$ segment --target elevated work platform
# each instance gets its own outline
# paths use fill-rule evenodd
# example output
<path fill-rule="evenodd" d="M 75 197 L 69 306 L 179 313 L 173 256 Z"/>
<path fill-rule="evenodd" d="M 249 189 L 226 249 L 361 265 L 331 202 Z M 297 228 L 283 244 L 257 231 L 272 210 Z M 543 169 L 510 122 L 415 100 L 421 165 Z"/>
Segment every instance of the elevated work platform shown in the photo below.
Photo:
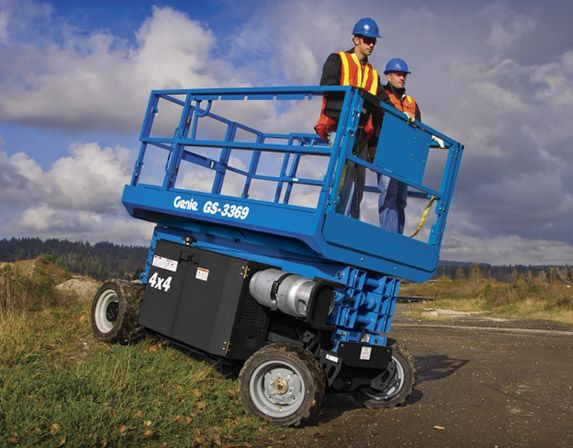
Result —
<path fill-rule="evenodd" d="M 331 265 L 337 269 L 349 266 L 376 273 L 423 282 L 434 273 L 438 262 L 440 247 L 463 147 L 457 142 L 420 122 L 408 123 L 399 111 L 365 97 L 358 89 L 347 87 L 291 87 L 287 88 L 255 88 L 152 91 L 140 136 L 141 146 L 130 184 L 125 187 L 122 201 L 131 215 L 177 231 L 203 245 L 222 252 L 241 252 L 243 256 L 295 259 L 303 263 Z M 339 186 L 348 160 L 361 164 L 373 172 L 393 177 L 409 185 L 410 197 L 436 198 L 434 223 L 424 239 L 415 239 L 389 231 L 336 212 Z M 385 113 L 376 155 L 372 163 L 354 157 L 352 153 L 361 117 L 365 110 Z M 344 96 L 343 108 L 334 143 L 330 146 L 311 131 L 324 94 Z M 439 178 L 440 187 L 434 190 L 424 184 L 432 134 L 444 140 L 447 153 Z M 274 132 L 288 127 L 297 122 L 304 132 Z"/>

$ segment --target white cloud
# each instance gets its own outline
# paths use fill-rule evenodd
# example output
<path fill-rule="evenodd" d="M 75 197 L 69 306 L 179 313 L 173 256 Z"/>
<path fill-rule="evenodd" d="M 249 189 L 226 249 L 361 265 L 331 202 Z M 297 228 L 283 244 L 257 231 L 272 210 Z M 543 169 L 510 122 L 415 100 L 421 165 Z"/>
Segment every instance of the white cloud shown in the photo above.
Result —
<path fill-rule="evenodd" d="M 454 232 L 449 228 L 439 257 L 443 260 L 463 260 L 495 264 L 522 264 L 526 265 L 561 264 L 567 264 L 571 262 L 572 245 L 544 239 L 522 238 L 516 235 L 504 236 L 491 236 L 487 239 L 474 237 Z"/>
<path fill-rule="evenodd" d="M 527 106 L 522 101 L 519 94 L 510 91 L 496 84 L 492 81 L 483 81 L 472 85 L 490 104 L 493 112 L 497 114 L 510 113 L 517 113 L 527 111 Z"/>
<path fill-rule="evenodd" d="M 536 25 L 535 21 L 527 17 L 521 16 L 515 17 L 513 13 L 509 12 L 509 17 L 504 20 L 497 19 L 492 25 L 491 30 L 486 42 L 496 50 L 499 51 L 505 50 L 513 45 L 517 41 L 527 33 L 534 32 Z"/>
<path fill-rule="evenodd" d="M 329 53 L 350 48 L 352 44 L 350 30 L 353 24 L 349 25 L 348 14 L 351 7 L 336 1 L 324 1 L 320 6 L 320 14 L 317 14 L 317 7 L 316 3 L 298 0 L 279 2 L 262 2 L 253 12 L 250 18 L 233 38 L 230 53 L 236 65 L 242 68 L 257 84 L 270 85 L 284 84 L 291 85 L 312 85 L 318 83 L 323 63 Z"/>
<path fill-rule="evenodd" d="M 38 163 L 29 157 L 24 153 L 16 153 L 10 157 L 2 150 L 0 150 L 0 197 L 4 203 L 14 203 L 20 201 L 33 191 L 36 184 L 35 178 L 41 177 L 42 171 Z"/>
<path fill-rule="evenodd" d="M 132 168 L 132 154 L 124 147 L 102 147 L 94 143 L 72 145 L 68 155 L 56 160 L 49 169 L 44 170 L 38 163 L 22 152 L 7 156 L 5 152 L 0 151 L 0 197 L 4 207 L 11 207 L 11 217 L 0 224 L 0 233 L 10 235 L 39 235 L 45 237 L 57 237 L 89 240 L 95 242 L 102 240 L 125 241 L 143 243 L 149 235 L 150 224 L 146 224 L 129 217 L 120 203 L 123 186 L 129 182 Z M 132 235 L 127 231 L 131 221 Z"/>
<path fill-rule="evenodd" d="M 112 241 L 124 244 L 136 244 L 143 245 L 147 244 L 152 232 L 153 224 L 133 219 L 125 213 L 112 214 L 106 213 L 100 213 L 84 210 L 58 210 L 45 205 L 31 207 L 25 210 L 16 224 L 18 228 L 14 235 L 30 236 L 28 235 L 76 240 L 87 240 L 93 243 L 101 241 Z"/>
<path fill-rule="evenodd" d="M 11 38 L 11 34 L 26 33 L 31 26 L 40 25 L 44 22 L 50 19 L 53 9 L 51 5 L 47 3 L 43 3 L 33 0 L 0 0 L 0 45 L 10 43 Z"/>
<path fill-rule="evenodd" d="M 124 184 L 129 181 L 131 170 L 131 156 L 128 149 L 120 147 L 112 148 L 102 148 L 96 143 L 72 145 L 69 156 L 58 159 L 49 170 L 44 171 L 37 162 L 21 151 L 9 157 L 0 151 L 0 165 L 2 169 L 2 187 L 1 197 L 7 201 L 22 203 L 24 197 L 31 203 L 38 204 L 40 201 L 54 208 L 61 209 L 87 210 L 101 212 L 117 206 L 117 199 L 120 195 Z"/>
<path fill-rule="evenodd" d="M 137 33 L 136 43 L 133 47 L 105 31 L 95 31 L 87 35 L 69 32 L 63 45 L 51 39 L 41 45 L 15 44 L 8 48 L 0 48 L 0 57 L 8 59 L 20 59 L 20 54 L 26 55 L 17 72 L 0 80 L 0 89 L 4 92 L 0 110 L 1 119 L 40 126 L 61 127 L 76 129 L 108 129 L 133 130 L 138 126 L 150 89 L 208 87 L 227 83 L 224 73 L 217 70 L 224 62 L 214 60 L 210 54 L 215 41 L 212 32 L 183 13 L 167 7 L 161 8 L 154 7 L 151 16 L 141 26 Z"/>
<path fill-rule="evenodd" d="M 162 8 L 154 7 L 151 17 L 144 22 L 137 33 L 137 48 L 129 54 L 128 61 L 132 63 L 130 68 L 143 84 L 160 87 L 179 88 L 194 86 L 199 87 L 210 87 L 216 84 L 214 78 L 216 74 L 210 69 L 211 61 L 209 57 L 215 43 L 214 34 L 200 23 L 192 20 L 185 14 L 170 8 Z"/>

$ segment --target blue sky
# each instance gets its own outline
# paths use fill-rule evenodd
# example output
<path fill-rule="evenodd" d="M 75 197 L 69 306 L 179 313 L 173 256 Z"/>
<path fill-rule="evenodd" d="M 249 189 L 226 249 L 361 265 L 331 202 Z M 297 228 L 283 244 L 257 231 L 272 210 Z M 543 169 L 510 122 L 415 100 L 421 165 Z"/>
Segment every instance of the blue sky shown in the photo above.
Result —
<path fill-rule="evenodd" d="M 569 23 L 573 13 L 572 2 L 503 1 L 499 2 L 419 1 L 256 1 L 72 1 L 0 0 L 0 215 L 0 237 L 33 236 L 146 244 L 151 227 L 127 217 L 119 201 L 123 184 L 129 180 L 141 121 L 149 91 L 156 88 L 190 88 L 223 86 L 311 85 L 319 81 L 321 67 L 328 53 L 351 47 L 350 31 L 356 20 L 368 14 L 377 20 L 383 36 L 370 61 L 380 69 L 390 57 L 406 58 L 413 72 L 408 81 L 408 90 L 419 102 L 425 122 L 463 142 L 466 148 L 441 258 L 499 263 L 573 263 L 573 234 L 570 223 L 573 216 L 573 129 L 570 124 L 573 110 L 573 31 Z M 314 114 L 300 123 L 313 122 Z"/>

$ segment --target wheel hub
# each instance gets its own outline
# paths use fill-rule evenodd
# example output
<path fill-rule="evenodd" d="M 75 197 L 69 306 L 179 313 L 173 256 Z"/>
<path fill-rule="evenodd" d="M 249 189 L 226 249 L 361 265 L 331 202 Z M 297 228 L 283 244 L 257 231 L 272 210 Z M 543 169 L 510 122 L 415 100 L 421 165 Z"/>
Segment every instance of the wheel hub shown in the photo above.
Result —
<path fill-rule="evenodd" d="M 294 366 L 276 361 L 267 361 L 259 366 L 254 372 L 250 382 L 251 395 L 256 406 L 267 415 L 274 417 L 282 417 L 294 413 L 300 406 L 304 400 L 306 387 L 299 371 Z"/>
<path fill-rule="evenodd" d="M 117 319 L 119 308 L 119 304 L 116 302 L 112 302 L 107 306 L 106 311 L 106 318 L 111 322 L 115 322 Z"/>
<path fill-rule="evenodd" d="M 273 391 L 275 394 L 282 395 L 286 394 L 289 388 L 288 382 L 284 379 L 280 377 L 278 377 L 272 384 Z"/>

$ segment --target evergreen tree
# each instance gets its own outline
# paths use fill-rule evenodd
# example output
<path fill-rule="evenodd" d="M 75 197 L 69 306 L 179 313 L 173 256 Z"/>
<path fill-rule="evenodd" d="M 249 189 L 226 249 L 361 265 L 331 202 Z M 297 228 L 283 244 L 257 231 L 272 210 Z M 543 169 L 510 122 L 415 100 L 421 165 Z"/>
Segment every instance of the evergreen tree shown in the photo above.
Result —
<path fill-rule="evenodd" d="M 108 242 L 98 243 L 92 246 L 89 242 L 71 242 L 66 240 L 50 239 L 43 241 L 38 238 L 13 238 L 0 240 L 0 261 L 13 261 L 36 258 L 42 255 L 46 256 L 57 265 L 72 272 L 93 277 L 102 280 L 110 278 L 132 278 L 136 270 L 141 269 L 145 262 L 147 254 L 147 248 L 118 245 Z"/>

